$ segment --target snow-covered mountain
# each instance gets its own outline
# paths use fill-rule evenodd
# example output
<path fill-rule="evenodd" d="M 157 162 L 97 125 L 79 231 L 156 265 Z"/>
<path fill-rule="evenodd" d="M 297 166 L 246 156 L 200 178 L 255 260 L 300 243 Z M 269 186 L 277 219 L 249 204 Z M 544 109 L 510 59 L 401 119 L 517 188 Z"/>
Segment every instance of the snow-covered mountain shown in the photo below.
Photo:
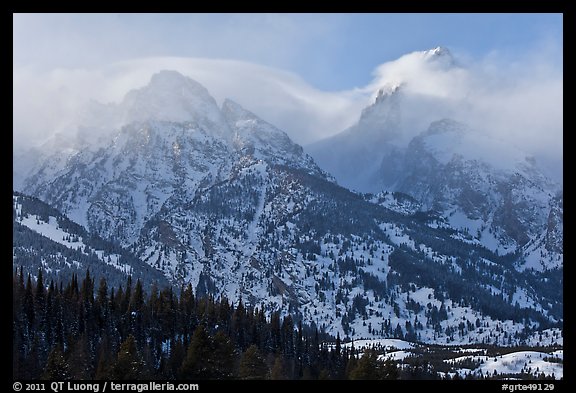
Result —
<path fill-rule="evenodd" d="M 539 269 L 556 268 L 562 266 L 562 187 L 545 175 L 535 159 L 508 141 L 504 141 L 481 129 L 473 129 L 463 123 L 447 118 L 438 118 L 425 129 L 415 135 L 402 120 L 410 111 L 402 81 L 395 79 L 378 91 L 373 104 L 364 109 L 357 124 L 339 134 L 311 145 L 306 149 L 322 168 L 333 174 L 341 185 L 363 192 L 377 193 L 398 191 L 414 197 L 422 211 L 433 210 L 446 218 L 450 226 L 467 232 L 484 246 L 501 254 L 517 252 L 523 254 L 517 267 Z M 448 68 L 456 66 L 449 52 L 441 47 L 421 53 L 420 61 L 430 66 Z M 433 106 L 432 100 L 426 103 Z"/>
<path fill-rule="evenodd" d="M 391 156 L 398 148 L 397 140 L 401 137 L 401 110 L 400 106 L 402 89 L 400 85 L 388 85 L 378 91 L 374 103 L 364 109 L 357 124 L 332 137 L 317 142 L 307 147 L 306 151 L 313 156 L 320 166 L 330 173 L 334 175 L 340 184 L 351 189 L 363 192 L 377 192 L 382 191 L 381 187 L 374 183 L 374 175 L 379 169 L 385 156 Z M 395 165 L 391 161 L 389 165 Z"/>
<path fill-rule="evenodd" d="M 340 186 L 282 131 L 228 100 L 220 108 L 203 87 L 175 72 L 161 72 L 144 88 L 128 94 L 120 106 L 133 116 L 104 144 L 92 149 L 80 148 L 64 160 L 55 156 L 47 159 L 24 182 L 23 190 L 54 206 L 93 233 L 128 248 L 138 258 L 160 272 L 173 283 L 191 283 L 198 293 L 226 297 L 270 312 L 278 310 L 332 334 L 355 337 L 399 337 L 430 342 L 477 342 L 520 343 L 536 329 L 562 326 L 562 269 L 519 269 L 517 255 L 500 256 L 483 247 L 473 234 L 453 228 L 447 217 L 421 208 L 425 202 L 401 193 L 363 196 Z M 396 90 L 380 94 L 377 105 L 387 101 Z M 558 209 L 548 221 L 555 223 L 562 219 Z M 365 116 L 373 116 L 377 125 L 380 118 L 366 109 Z M 542 240 L 559 236 L 553 229 Z M 541 243 L 531 243 L 536 253 Z"/>
<path fill-rule="evenodd" d="M 53 279 L 57 284 L 58 280 L 70 280 L 73 274 L 81 278 L 89 271 L 92 278 L 98 283 L 100 278 L 104 278 L 112 285 L 117 286 L 124 285 L 128 276 L 141 280 L 145 289 L 154 284 L 160 287 L 167 285 L 167 278 L 137 258 L 128 251 L 95 235 L 88 232 L 81 226 L 71 221 L 60 212 L 35 198 L 18 193 L 13 193 L 13 265 L 17 268 L 22 268 L 35 276 L 40 268 L 48 282 Z"/>
<path fill-rule="evenodd" d="M 230 176 L 234 161 L 244 155 L 274 159 L 276 164 L 290 163 L 309 172 L 324 176 L 312 160 L 304 154 L 302 148 L 292 143 L 286 134 L 254 116 L 231 101 L 226 101 L 221 109 L 202 86 L 176 72 L 164 71 L 153 76 L 150 84 L 142 89 L 129 92 L 120 106 L 135 120 L 123 126 L 108 145 L 97 150 L 83 149 L 67 157 L 59 152 L 48 158 L 34 175 L 25 181 L 24 191 L 37 196 L 61 210 L 78 223 L 108 239 L 116 239 L 126 246 L 133 243 L 138 237 L 143 226 L 171 197 L 188 199 L 194 197 L 199 190 L 208 188 Z M 169 120 L 173 116 L 175 121 Z"/>
<path fill-rule="evenodd" d="M 558 267 L 562 262 L 561 209 L 557 206 L 561 196 L 559 187 L 541 173 L 531 158 L 508 144 L 470 129 L 463 124 L 446 119 L 431 123 L 428 130 L 415 137 L 399 156 L 390 157 L 390 161 L 399 162 L 399 168 L 387 165 L 389 156 L 384 157 L 381 167 L 374 177 L 378 179 L 396 178 L 394 183 L 381 183 L 383 188 L 403 192 L 410 195 L 420 202 L 422 210 L 432 210 L 442 213 L 452 227 L 469 232 L 485 246 L 502 254 L 521 250 L 544 233 L 556 232 L 557 236 L 548 239 L 544 247 L 547 253 L 540 264 L 531 266 L 538 269 Z M 550 214 L 556 214 L 557 220 L 550 222 Z"/>

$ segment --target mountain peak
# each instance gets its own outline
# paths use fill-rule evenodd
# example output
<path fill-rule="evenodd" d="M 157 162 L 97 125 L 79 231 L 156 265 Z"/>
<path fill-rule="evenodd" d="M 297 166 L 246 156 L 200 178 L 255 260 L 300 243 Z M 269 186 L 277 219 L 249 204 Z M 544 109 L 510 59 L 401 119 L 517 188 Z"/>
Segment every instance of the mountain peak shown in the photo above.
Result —
<path fill-rule="evenodd" d="M 421 52 L 423 57 L 425 61 L 441 64 L 445 66 L 455 66 L 455 61 L 450 51 L 447 48 L 440 46 L 435 47 L 435 48 Z"/>
<path fill-rule="evenodd" d="M 357 124 L 357 129 L 364 134 L 370 134 L 377 137 L 376 139 L 380 141 L 392 139 L 397 136 L 399 131 L 400 113 L 399 103 L 402 84 L 387 84 L 379 89 L 373 104 L 367 107 L 362 111 L 361 116 Z"/>
<path fill-rule="evenodd" d="M 141 95 L 162 95 L 164 99 L 173 98 L 179 98 L 184 99 L 192 97 L 196 97 L 201 98 L 207 101 L 212 101 L 214 100 L 206 88 L 196 81 L 174 70 L 162 70 L 152 75 L 149 83 L 143 88 L 136 90 Z"/>
<path fill-rule="evenodd" d="M 377 104 L 384 101 L 388 99 L 392 99 L 392 96 L 397 96 L 399 93 L 403 85 L 402 83 L 396 83 L 394 84 L 390 83 L 386 83 L 385 85 L 378 89 L 374 104 Z"/>
<path fill-rule="evenodd" d="M 176 71 L 164 70 L 153 75 L 147 86 L 129 92 L 121 104 L 124 124 L 136 121 L 142 121 L 153 120 L 179 122 L 192 122 L 201 128 L 214 131 L 220 134 L 228 134 L 228 127 L 222 116 L 215 100 L 204 86 L 192 79 Z"/>
<path fill-rule="evenodd" d="M 438 46 L 434 48 L 426 51 L 424 52 L 429 56 L 451 56 L 449 49 L 441 46 Z"/>
<path fill-rule="evenodd" d="M 241 105 L 230 99 L 226 98 L 223 102 L 222 107 L 222 112 L 225 118 L 229 120 L 233 120 L 236 121 L 242 119 L 246 120 L 250 119 L 254 119 L 258 118 L 256 115 L 242 107 Z"/>
<path fill-rule="evenodd" d="M 179 72 L 174 70 L 162 70 L 152 75 L 150 82 L 150 84 L 155 84 L 178 83 L 186 83 L 190 81 L 194 82 L 193 80 L 185 76 Z"/>

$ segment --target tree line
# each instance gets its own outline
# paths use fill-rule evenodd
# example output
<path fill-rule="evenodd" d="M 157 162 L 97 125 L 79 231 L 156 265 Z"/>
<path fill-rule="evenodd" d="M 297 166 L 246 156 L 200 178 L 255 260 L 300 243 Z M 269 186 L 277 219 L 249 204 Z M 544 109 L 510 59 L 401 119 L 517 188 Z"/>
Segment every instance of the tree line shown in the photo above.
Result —
<path fill-rule="evenodd" d="M 249 306 L 241 298 L 235 305 L 225 298 L 196 297 L 190 283 L 175 291 L 173 287 L 159 288 L 153 285 L 146 292 L 140 280 L 133 282 L 131 276 L 118 288 L 109 288 L 106 278 L 101 278 L 97 286 L 89 270 L 81 280 L 75 273 L 68 282 L 45 282 L 41 269 L 34 275 L 16 268 L 13 275 L 13 379 L 78 379 L 82 380 L 99 379 L 127 380 L 168 379 L 398 379 L 399 371 L 394 362 L 379 360 L 377 352 L 368 350 L 360 357 L 354 349 L 341 345 L 339 336 L 332 342 L 322 339 L 319 331 L 295 323 L 290 315 L 282 316 L 277 311 L 267 317 L 261 308 Z"/>

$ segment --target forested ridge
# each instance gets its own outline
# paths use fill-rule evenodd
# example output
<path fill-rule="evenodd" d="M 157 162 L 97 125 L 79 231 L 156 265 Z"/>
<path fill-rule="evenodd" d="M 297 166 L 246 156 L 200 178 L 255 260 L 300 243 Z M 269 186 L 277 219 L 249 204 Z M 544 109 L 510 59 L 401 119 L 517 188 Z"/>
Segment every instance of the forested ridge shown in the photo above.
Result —
<path fill-rule="evenodd" d="M 395 363 L 379 361 L 374 351 L 368 351 L 358 360 L 355 351 L 341 346 L 339 337 L 329 346 L 317 330 L 295 324 L 291 316 L 281 317 L 279 313 L 272 313 L 268 319 L 260 308 L 246 306 L 241 300 L 234 305 L 227 298 L 195 297 L 191 285 L 184 286 L 176 293 L 172 286 L 161 289 L 153 286 L 146 292 L 140 280 L 133 282 L 131 276 L 120 288 L 109 288 L 104 277 L 96 284 L 88 270 L 82 280 L 75 275 L 66 283 L 44 282 L 41 269 L 34 276 L 20 268 L 13 273 L 13 379 L 107 379 L 120 380 L 175 379 L 396 379 L 400 376 Z"/>

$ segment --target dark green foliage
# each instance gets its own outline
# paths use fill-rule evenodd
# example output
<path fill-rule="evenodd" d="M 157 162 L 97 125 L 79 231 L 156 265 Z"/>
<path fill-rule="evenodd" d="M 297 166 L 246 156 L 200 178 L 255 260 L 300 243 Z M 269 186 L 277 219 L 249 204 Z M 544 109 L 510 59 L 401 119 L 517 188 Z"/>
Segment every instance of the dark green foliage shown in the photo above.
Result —
<path fill-rule="evenodd" d="M 41 378 L 47 380 L 59 380 L 59 381 L 72 379 L 69 371 L 69 367 L 60 348 L 56 347 L 49 354 L 47 363 Z"/>
<path fill-rule="evenodd" d="M 131 334 L 121 345 L 118 353 L 116 362 L 113 365 L 109 374 L 111 379 L 116 380 L 134 380 L 145 379 L 149 376 L 144 373 L 145 369 L 145 363 L 137 348 L 135 339 Z"/>
<path fill-rule="evenodd" d="M 373 349 L 367 349 L 359 360 L 355 361 L 349 375 L 349 379 L 356 380 L 373 380 L 394 379 L 398 379 L 399 375 L 395 362 L 378 360 L 378 353 Z"/>
<path fill-rule="evenodd" d="M 366 350 L 362 356 L 359 360 L 355 362 L 355 365 L 350 372 L 349 378 L 353 380 L 376 380 L 380 379 L 379 367 L 379 363 L 377 359 L 377 355 L 375 351 L 371 350 Z"/>
<path fill-rule="evenodd" d="M 81 280 L 75 275 L 66 283 L 50 284 L 47 290 L 41 274 L 35 280 L 21 268 L 13 274 L 14 309 L 13 320 L 13 378 L 18 379 L 73 379 L 78 380 L 97 379 L 130 380 L 153 379 L 269 379 L 293 379 L 343 376 L 347 357 L 346 351 L 328 351 L 325 345 L 320 343 L 318 331 L 300 326 L 296 331 L 291 316 L 282 317 L 274 312 L 268 321 L 263 311 L 247 307 L 240 301 L 235 308 L 226 298 L 217 301 L 212 298 L 196 298 L 190 285 L 182 288 L 177 298 L 170 287 L 159 290 L 154 286 L 146 296 L 139 279 L 134 283 L 130 277 L 119 289 L 110 288 L 104 277 L 100 279 L 95 291 L 93 273 L 87 271 Z"/>
<path fill-rule="evenodd" d="M 212 373 L 212 368 L 208 366 L 208 360 L 212 354 L 212 350 L 209 337 L 204 326 L 200 325 L 195 330 L 185 358 L 179 371 L 179 377 L 182 379 L 211 379 Z"/>
<path fill-rule="evenodd" d="M 417 346 L 413 351 L 416 356 L 406 358 L 400 370 L 394 362 L 377 360 L 383 349 L 367 350 L 359 359 L 354 348 L 343 346 L 338 335 L 331 349 L 321 341 L 323 336 L 316 330 L 294 322 L 291 316 L 282 317 L 274 311 L 268 321 L 263 311 L 245 305 L 241 300 L 235 306 L 226 299 L 196 298 L 190 285 L 181 288 L 177 297 L 171 288 L 152 288 L 148 296 L 143 292 L 140 283 L 129 280 L 119 289 L 109 288 L 105 279 L 101 279 L 95 292 L 93 274 L 86 272 L 80 281 L 75 274 L 68 283 L 52 283 L 45 289 L 46 281 L 38 275 L 36 281 L 21 268 L 13 274 L 13 379 L 20 379 L 176 379 L 346 379 L 433 379 L 438 377 L 437 371 L 448 372 L 446 349 L 439 347 L 433 350 Z M 419 320 L 401 325 L 384 321 L 383 328 L 400 338 L 417 334 Z M 427 319 L 441 327 L 440 322 L 447 318 L 447 306 L 426 308 Z M 487 347 L 488 356 L 498 356 L 513 350 L 528 350 L 521 347 L 513 349 Z M 356 294 L 354 312 L 361 313 L 366 305 L 365 298 Z M 346 312 L 342 318 L 349 318 Z M 464 367 L 473 365 L 459 364 Z"/>
<path fill-rule="evenodd" d="M 241 358 L 239 368 L 239 378 L 247 380 L 260 380 L 268 378 L 268 367 L 262 356 L 259 351 L 257 346 L 251 345 L 244 353 Z"/>

